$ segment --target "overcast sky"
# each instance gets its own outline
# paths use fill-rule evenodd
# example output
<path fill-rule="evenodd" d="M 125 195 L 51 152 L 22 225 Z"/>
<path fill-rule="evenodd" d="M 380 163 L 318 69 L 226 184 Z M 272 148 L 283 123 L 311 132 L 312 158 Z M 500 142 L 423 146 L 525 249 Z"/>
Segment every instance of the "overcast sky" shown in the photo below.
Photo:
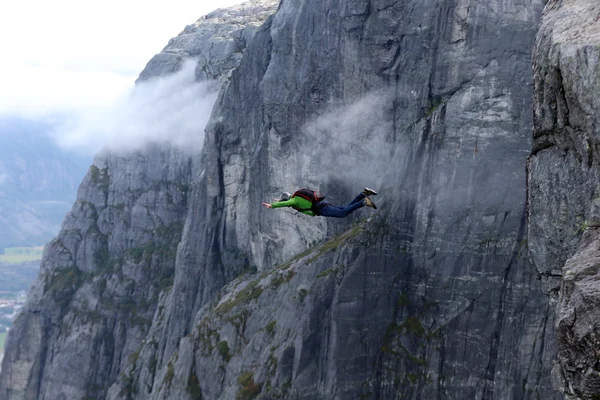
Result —
<path fill-rule="evenodd" d="M 168 1 L 136 0 L 101 0 L 91 1 L 69 0 L 20 0 L 16 1 L 3 1 L 0 7 L 0 48 L 3 54 L 0 64 L 0 116 L 15 115 L 30 117 L 50 115 L 54 113 L 106 105 L 130 87 L 147 62 L 166 45 L 169 39 L 179 34 L 185 26 L 193 23 L 200 17 L 218 8 L 244 2 L 241 0 L 172 0 Z"/>

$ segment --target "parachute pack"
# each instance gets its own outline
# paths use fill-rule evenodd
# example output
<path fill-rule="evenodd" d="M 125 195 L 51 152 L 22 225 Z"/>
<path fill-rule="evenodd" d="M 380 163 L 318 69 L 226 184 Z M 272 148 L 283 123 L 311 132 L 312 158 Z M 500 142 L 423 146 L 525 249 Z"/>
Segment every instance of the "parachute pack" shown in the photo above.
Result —
<path fill-rule="evenodd" d="M 316 191 L 308 189 L 300 189 L 298 190 L 292 194 L 291 198 L 297 197 L 298 196 L 310 201 L 314 204 L 313 205 L 325 199 L 325 196 L 319 195 Z"/>
<path fill-rule="evenodd" d="M 319 213 L 317 207 L 316 208 L 317 203 L 325 199 L 325 196 L 320 195 L 316 191 L 308 189 L 300 189 L 292 194 L 291 198 L 297 197 L 301 197 L 311 202 L 312 203 L 311 208 L 305 209 L 300 209 L 295 207 L 293 208 L 300 212 L 305 211 L 312 211 L 318 215 Z"/>

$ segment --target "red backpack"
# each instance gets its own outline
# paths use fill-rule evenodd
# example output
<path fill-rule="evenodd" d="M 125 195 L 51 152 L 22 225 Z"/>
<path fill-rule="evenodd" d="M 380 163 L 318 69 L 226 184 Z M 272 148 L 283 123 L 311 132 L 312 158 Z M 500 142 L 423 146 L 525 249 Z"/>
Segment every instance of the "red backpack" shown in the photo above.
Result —
<path fill-rule="evenodd" d="M 308 189 L 300 189 L 298 190 L 292 194 L 291 198 L 297 197 L 298 196 L 310 201 L 313 203 L 317 203 L 325 199 L 325 196 L 319 195 L 316 191 Z"/>
<path fill-rule="evenodd" d="M 308 189 L 300 189 L 292 194 L 291 198 L 297 197 L 301 197 L 313 203 L 310 209 L 297 209 L 297 211 L 311 211 L 316 212 L 316 204 L 321 201 L 325 199 L 325 196 L 320 195 L 316 191 Z"/>

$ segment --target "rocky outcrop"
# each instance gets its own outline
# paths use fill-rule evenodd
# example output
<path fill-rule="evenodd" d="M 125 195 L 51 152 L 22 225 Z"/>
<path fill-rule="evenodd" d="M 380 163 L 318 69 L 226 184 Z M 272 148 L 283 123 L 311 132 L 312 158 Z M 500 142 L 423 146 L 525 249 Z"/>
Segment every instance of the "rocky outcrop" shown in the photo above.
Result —
<path fill-rule="evenodd" d="M 567 1 L 548 1 L 535 46 L 535 118 L 533 152 L 529 164 L 529 213 L 530 245 L 533 263 L 544 277 L 557 309 L 556 329 L 559 349 L 557 367 L 553 375 L 558 386 L 567 394 L 578 398 L 591 399 L 600 397 L 600 378 L 598 333 L 600 329 L 598 306 L 599 296 L 597 283 L 600 210 L 598 206 L 598 163 L 600 159 L 598 152 L 600 111 L 598 100 L 600 68 L 598 64 L 600 40 L 600 5 L 593 1 L 571 0 Z"/>
<path fill-rule="evenodd" d="M 89 174 L 74 213 L 45 258 L 42 277 L 10 340 L 20 344 L 6 358 L 0 378 L 0 392 L 17 399 L 89 396 L 113 399 L 286 398 L 309 399 L 401 398 L 464 399 L 560 398 L 550 386 L 550 369 L 556 352 L 553 333 L 553 311 L 527 255 L 525 162 L 531 147 L 531 49 L 543 1 L 434 1 L 422 3 L 381 0 L 282 0 L 275 14 L 257 28 L 238 58 L 240 63 L 225 80 L 208 126 L 202 156 L 188 159 L 157 154 L 114 158 Z M 258 207 L 281 190 L 305 185 L 318 188 L 333 202 L 347 201 L 365 185 L 378 188 L 378 210 L 362 209 L 346 220 L 312 218 L 292 212 Z M 121 215 L 112 192 L 125 192 L 134 180 L 142 195 L 126 202 Z M 71 315 L 85 305 L 87 309 L 109 299 L 132 307 L 119 311 L 101 306 L 77 319 Z M 178 56 L 168 49 L 147 67 L 168 70 Z M 99 373 L 85 372 L 91 363 L 85 350 L 105 355 Z M 107 243 L 109 271 L 89 261 Z M 77 383 L 52 361 L 64 354 L 61 364 L 78 367 Z M 89 339 L 90 333 L 106 325 L 104 341 Z M 160 270 L 168 275 L 164 286 L 153 286 Z M 157 232 L 167 223 L 179 228 L 159 237 Z M 116 228 L 122 219 L 130 221 L 131 229 Z M 145 251 L 155 242 L 164 250 Z"/>
<path fill-rule="evenodd" d="M 234 7 L 223 9 L 219 9 L 201 18 L 193 24 L 188 26 L 176 37 L 171 39 L 166 47 L 149 61 L 145 69 L 141 73 L 137 81 L 141 81 L 170 74 L 179 70 L 186 59 L 197 59 L 197 78 L 204 80 L 213 80 L 227 77 L 229 71 L 238 65 L 248 41 L 252 38 L 258 28 L 274 11 L 277 2 L 273 0 L 252 0 Z"/>

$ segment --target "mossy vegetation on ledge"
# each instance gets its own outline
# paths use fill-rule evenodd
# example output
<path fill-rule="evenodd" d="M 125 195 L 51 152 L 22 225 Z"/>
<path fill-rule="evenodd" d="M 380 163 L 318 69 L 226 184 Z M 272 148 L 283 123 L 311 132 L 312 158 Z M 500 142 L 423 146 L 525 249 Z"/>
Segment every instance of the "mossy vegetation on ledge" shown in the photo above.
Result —
<path fill-rule="evenodd" d="M 350 229 L 338 235 L 330 240 L 326 242 L 315 250 L 315 254 L 313 255 L 307 260 L 306 264 L 310 264 L 319 258 L 326 253 L 337 249 L 351 239 L 357 236 L 362 230 L 361 225 L 356 225 Z"/>
<path fill-rule="evenodd" d="M 338 264 L 331 268 L 325 270 L 317 274 L 317 278 L 324 278 L 332 274 L 334 274 L 334 275 L 341 271 L 346 267 L 343 265 Z"/>
<path fill-rule="evenodd" d="M 239 376 L 237 380 L 240 386 L 240 388 L 236 395 L 236 400 L 251 400 L 257 397 L 260 393 L 262 389 L 262 385 L 254 382 L 253 377 L 253 371 L 248 371 Z"/>
<path fill-rule="evenodd" d="M 232 293 L 230 298 L 226 301 L 218 305 L 215 310 L 217 314 L 227 314 L 235 308 L 239 306 L 246 305 L 260 297 L 264 290 L 269 289 L 276 289 L 283 284 L 289 283 L 296 274 L 296 271 L 291 271 L 285 272 L 297 261 L 310 256 L 310 258 L 304 263 L 308 265 L 326 253 L 337 249 L 349 240 L 357 236 L 362 231 L 362 225 L 358 224 L 319 246 L 307 249 L 293 257 L 288 261 L 280 265 L 269 271 L 265 272 L 259 277 L 250 282 L 242 289 L 236 293 Z M 340 269 L 344 269 L 342 265 L 336 265 L 333 269 L 321 272 L 318 277 L 324 277 L 331 273 L 337 273 Z M 263 286 L 260 284 L 261 280 L 271 276 L 271 278 L 269 286 Z M 302 301 L 308 292 L 306 289 L 301 289 L 300 295 Z M 236 286 L 241 284 L 244 280 L 237 282 Z M 244 279 L 245 275 L 239 278 Z"/>
<path fill-rule="evenodd" d="M 397 307 L 397 313 L 403 314 L 410 309 L 414 311 L 407 315 L 396 319 L 389 324 L 382 338 L 381 352 L 394 366 L 389 372 L 395 371 L 391 377 L 396 385 L 414 385 L 420 382 L 430 382 L 429 367 L 427 359 L 428 347 L 441 337 L 441 327 L 434 329 L 425 327 L 423 321 L 431 310 L 437 307 L 437 303 L 432 301 L 425 301 L 421 299 L 412 302 L 409 292 L 401 291 L 396 302 Z M 414 310 L 419 310 L 415 314 Z"/>
<path fill-rule="evenodd" d="M 274 320 L 273 320 L 267 324 L 264 329 L 265 329 L 265 332 L 271 337 L 273 337 L 276 325 L 276 321 Z"/>
<path fill-rule="evenodd" d="M 264 288 L 259 285 L 259 279 L 249 282 L 246 287 L 236 294 L 233 299 L 229 299 L 229 300 L 219 305 L 216 310 L 217 313 L 224 314 L 228 313 L 234 308 L 239 305 L 245 305 L 256 299 L 261 295 L 264 290 Z"/>
<path fill-rule="evenodd" d="M 63 268 L 53 271 L 46 276 L 45 281 L 46 292 L 50 294 L 52 298 L 60 308 L 63 313 L 65 312 L 75 293 L 85 280 L 89 279 L 88 275 L 74 266 Z"/>
<path fill-rule="evenodd" d="M 196 375 L 194 367 L 190 372 L 188 379 L 187 387 L 187 391 L 190 396 L 192 400 L 203 400 L 202 392 L 199 381 Z"/>
<path fill-rule="evenodd" d="M 176 246 L 168 245 L 160 245 L 153 243 L 147 243 L 141 246 L 132 248 L 128 250 L 127 254 L 131 259 L 134 263 L 138 264 L 143 260 L 148 263 L 152 258 L 155 254 L 168 260 L 174 260 L 176 256 Z"/>
<path fill-rule="evenodd" d="M 320 258 L 324 254 L 330 251 L 337 249 L 349 240 L 359 235 L 363 230 L 362 222 L 355 225 L 351 228 L 337 235 L 333 238 L 323 243 L 312 246 L 296 255 L 289 260 L 277 267 L 276 269 L 283 270 L 287 269 L 294 263 L 310 255 L 312 256 L 304 263 L 309 264 Z"/>
<path fill-rule="evenodd" d="M 174 377 L 174 366 L 172 361 L 169 361 L 169 362 L 167 366 L 167 373 L 165 374 L 163 382 L 168 386 L 170 386 Z"/>
<path fill-rule="evenodd" d="M 229 362 L 231 358 L 230 349 L 229 351 L 228 341 L 224 340 L 217 343 L 217 349 L 218 351 L 220 356 L 222 357 L 225 362 Z"/>
<path fill-rule="evenodd" d="M 92 183 L 99 186 L 103 191 L 107 191 L 110 183 L 110 176 L 108 168 L 99 169 L 96 165 L 92 165 L 89 169 L 89 173 Z"/>

